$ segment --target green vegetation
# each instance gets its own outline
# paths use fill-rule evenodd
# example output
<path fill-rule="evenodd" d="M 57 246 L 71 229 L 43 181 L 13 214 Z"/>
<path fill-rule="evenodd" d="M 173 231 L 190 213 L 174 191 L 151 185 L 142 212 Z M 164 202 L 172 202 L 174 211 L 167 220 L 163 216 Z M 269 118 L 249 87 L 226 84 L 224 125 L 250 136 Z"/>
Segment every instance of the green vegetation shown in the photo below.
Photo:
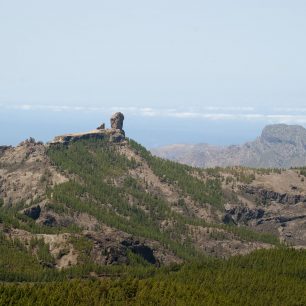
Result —
<path fill-rule="evenodd" d="M 13 207 L 0 206 L 0 221 L 4 226 L 6 228 L 15 228 L 22 229 L 34 234 L 56 234 L 66 232 L 79 232 L 79 229 L 76 225 L 72 224 L 67 227 L 57 226 L 59 227 L 54 227 L 44 226 L 37 223 L 34 220 L 20 212 L 20 209 L 24 207 L 23 203 L 18 204 Z"/>
<path fill-rule="evenodd" d="M 306 167 L 300 167 L 302 168 L 298 168 L 299 172 L 299 174 L 305 177 L 306 177 Z"/>
<path fill-rule="evenodd" d="M 162 159 L 151 155 L 152 154 L 139 144 L 132 140 L 129 140 L 130 146 L 147 161 L 154 173 L 162 179 L 162 180 L 178 186 L 183 191 L 184 195 L 189 195 L 196 201 L 203 204 L 207 203 L 219 209 L 223 207 L 224 199 L 220 180 L 217 178 L 203 180 L 198 177 L 202 172 L 198 169 L 171 161 Z"/>
<path fill-rule="evenodd" d="M 157 241 L 166 249 L 171 250 L 179 257 L 189 261 L 203 256 L 195 247 L 191 237 L 190 225 L 220 229 L 226 232 L 213 236 L 220 239 L 237 238 L 247 241 L 260 241 L 278 245 L 278 240 L 272 235 L 254 232 L 246 227 L 229 226 L 220 224 L 210 224 L 190 213 L 184 199 L 185 196 L 191 197 L 201 205 L 205 203 L 211 204 L 215 209 L 219 209 L 230 196 L 222 193 L 221 180 L 217 173 L 210 173 L 208 179 L 201 170 L 156 158 L 135 142 L 130 141 L 131 147 L 144 158 L 151 168 L 163 181 L 176 186 L 181 192 L 181 197 L 176 205 L 184 210 L 184 214 L 180 214 L 171 210 L 168 202 L 158 193 L 150 192 L 150 186 L 144 181 L 132 177 L 127 172 L 140 166 L 134 159 L 130 160 L 117 152 L 116 147 L 101 140 L 91 140 L 75 143 L 68 146 L 61 145 L 49 148 L 48 154 L 50 158 L 60 171 L 69 173 L 74 179 L 49 189 L 47 193 L 50 202 L 45 206 L 45 210 L 72 217 L 80 213 L 87 213 L 103 223 L 127 233 Z M 70 242 L 79 253 L 78 265 L 61 271 L 54 270 L 55 260 L 50 254 L 49 247 L 40 239 L 33 239 L 22 243 L 15 239 L 6 239 L 2 234 L 0 258 L 1 266 L 0 280 L 7 281 L 24 281 L 61 280 L 88 275 L 90 272 L 101 273 L 114 273 L 126 271 L 130 274 L 135 272 L 146 273 L 143 269 L 147 269 L 143 259 L 129 252 L 130 265 L 134 268 L 128 266 L 122 267 L 101 267 L 94 263 L 90 254 L 93 247 L 92 242 L 78 234 L 82 230 L 73 223 L 62 225 L 47 226 L 39 223 L 24 214 L 21 210 L 29 206 L 24 203 L 18 203 L 8 207 L 0 199 L 0 226 L 9 238 L 10 229 L 24 230 L 33 234 L 49 234 L 68 233 L 72 234 Z M 59 258 L 65 255 L 65 249 L 59 254 Z"/>
<path fill-rule="evenodd" d="M 74 143 L 66 146 L 61 145 L 49 148 L 48 155 L 56 166 L 63 172 L 68 172 L 76 177 L 76 179 L 57 186 L 48 192 L 52 203 L 47 207 L 71 213 L 76 212 L 82 212 L 93 216 L 100 221 L 110 226 L 124 231 L 131 234 L 159 241 L 167 248 L 173 251 L 182 258 L 189 259 L 199 255 L 188 238 L 188 225 L 208 226 L 206 222 L 193 216 L 188 216 L 188 211 L 182 198 L 178 204 L 186 210 L 185 216 L 172 211 L 167 203 L 161 196 L 147 192 L 144 182 L 140 182 L 127 174 L 128 170 L 138 166 L 134 159 L 130 160 L 117 152 L 115 147 L 100 140 L 91 140 Z M 225 200 L 225 196 L 222 191 L 220 178 L 216 177 L 203 180 L 201 171 L 191 167 L 153 157 L 148 151 L 134 141 L 130 140 L 130 146 L 145 159 L 154 172 L 164 181 L 178 186 L 184 196 L 189 196 L 199 203 L 208 203 L 217 208 L 221 208 Z M 253 241 L 257 240 L 277 244 L 277 239 L 271 235 L 256 233 L 243 227 L 237 228 L 214 224 L 210 226 L 222 228 L 245 240 Z M 169 229 L 165 228 L 161 231 L 161 223 L 165 220 L 172 225 Z"/>
<path fill-rule="evenodd" d="M 138 257 L 134 254 L 129 254 L 131 261 L 131 265 L 111 266 L 100 266 L 92 262 L 88 255 L 91 246 L 91 242 L 82 237 L 73 237 L 70 241 L 80 253 L 80 264 L 61 270 L 57 270 L 53 267 L 55 259 L 48 253 L 49 246 L 44 243 L 42 239 L 32 239 L 24 243 L 17 239 L 8 239 L 4 234 L 0 233 L 0 282 L 41 282 L 62 281 L 75 278 L 88 278 L 93 271 L 97 275 L 108 275 L 112 276 L 119 275 L 132 275 L 141 277 L 152 274 L 155 269 L 153 265 L 144 264 L 144 260 Z"/>
<path fill-rule="evenodd" d="M 40 276 L 44 271 L 43 267 L 39 264 L 38 260 L 34 257 L 32 255 L 22 243 L 18 240 L 6 239 L 4 235 L 0 233 L 0 280 L 9 281 L 25 281 L 30 279 L 34 280 L 38 280 Z"/>
<path fill-rule="evenodd" d="M 234 257 L 228 260 L 206 260 L 179 266 L 175 265 L 157 270 L 152 270 L 147 274 L 142 276 L 134 274 L 100 280 L 84 280 L 78 279 L 70 281 L 29 284 L 0 284 L 0 305 L 125 305 L 306 305 L 306 252 L 288 249 L 260 250 L 246 256 Z"/>
<path fill-rule="evenodd" d="M 136 167 L 136 162 L 130 160 L 119 154 L 109 144 L 105 146 L 103 141 L 92 140 L 73 144 L 67 147 L 61 146 L 50 149 L 48 153 L 56 165 L 63 171 L 68 171 L 73 174 L 77 174 L 81 181 L 71 181 L 57 186 L 48 192 L 51 200 L 72 211 L 88 213 L 104 223 L 134 235 L 145 237 L 159 241 L 166 247 L 171 249 L 180 256 L 187 259 L 196 254 L 188 240 L 181 244 L 181 237 L 187 232 L 186 223 L 183 217 L 171 211 L 166 202 L 161 198 L 146 192 L 137 180 L 125 175 L 128 169 Z M 175 220 L 175 229 L 160 231 L 160 223 L 164 220 Z M 115 187 L 114 180 L 121 182 Z M 133 203 L 128 199 L 133 196 Z"/>
<path fill-rule="evenodd" d="M 276 237 L 270 234 L 254 232 L 249 228 L 242 226 L 211 224 L 197 217 L 189 210 L 186 199 L 193 199 L 199 206 L 210 205 L 213 211 L 222 210 L 224 203 L 239 201 L 229 187 L 225 193 L 222 184 L 250 183 L 261 171 L 233 167 L 224 170 L 216 169 L 203 170 L 156 158 L 136 142 L 129 140 L 129 144 L 136 154 L 140 155 L 162 182 L 175 187 L 179 193 L 179 199 L 176 207 L 182 210 L 184 214 L 173 211 L 164 196 L 158 192 L 144 179 L 129 174 L 142 165 L 134 159 L 130 159 L 118 153 L 117 146 L 101 140 L 88 140 L 65 145 L 51 146 L 48 151 L 51 161 L 61 172 L 70 174 L 71 180 L 47 190 L 48 201 L 45 210 L 71 217 L 84 213 L 94 217 L 101 223 L 133 235 L 157 241 L 167 249 L 186 261 L 181 265 L 175 264 L 158 268 L 130 250 L 127 251 L 128 264 L 103 266 L 93 262 L 92 251 L 95 246 L 93 240 L 80 234 L 81 229 L 74 224 L 48 226 L 37 223 L 22 213 L 26 203 L 16 204 L 12 207 L 6 207 L 0 197 L 0 282 L 0 305 L 306 305 L 306 252 L 282 247 Z M 211 240 L 239 239 L 245 241 L 259 241 L 275 245 L 274 249 L 257 251 L 246 256 L 237 256 L 226 260 L 207 257 L 194 247 L 192 232 L 197 233 L 197 227 L 206 229 Z M 15 239 L 11 229 L 20 229 L 36 234 L 70 233 L 68 243 L 53 257 L 43 239 Z M 70 252 L 69 244 L 78 253 L 78 264 L 61 270 L 55 268 L 56 261 Z"/>
<path fill-rule="evenodd" d="M 55 263 L 55 261 L 52 255 L 50 254 L 49 249 L 49 245 L 44 243 L 44 240 L 42 239 L 33 239 L 33 237 L 30 241 L 30 243 L 29 248 L 32 254 L 35 254 L 40 263 L 41 263 L 46 266 L 52 267 Z"/>

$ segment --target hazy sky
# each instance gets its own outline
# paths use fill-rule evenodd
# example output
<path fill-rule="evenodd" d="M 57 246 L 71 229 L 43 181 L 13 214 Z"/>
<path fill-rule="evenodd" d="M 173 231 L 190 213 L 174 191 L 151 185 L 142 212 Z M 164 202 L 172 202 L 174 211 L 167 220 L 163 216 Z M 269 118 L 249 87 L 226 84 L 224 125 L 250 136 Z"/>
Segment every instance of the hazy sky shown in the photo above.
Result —
<path fill-rule="evenodd" d="M 210 142 L 224 144 L 241 142 L 256 136 L 265 124 L 279 122 L 306 124 L 306 2 L 301 0 L 200 0 L 176 1 L 158 0 L 151 1 L 55 0 L 0 0 L 0 126 L 1 130 L 0 143 L 15 143 L 30 135 L 46 140 L 52 138 L 55 134 L 96 127 L 101 121 L 105 121 L 113 111 L 123 110 L 126 115 L 126 128 L 132 136 L 150 147 L 172 142 Z"/>

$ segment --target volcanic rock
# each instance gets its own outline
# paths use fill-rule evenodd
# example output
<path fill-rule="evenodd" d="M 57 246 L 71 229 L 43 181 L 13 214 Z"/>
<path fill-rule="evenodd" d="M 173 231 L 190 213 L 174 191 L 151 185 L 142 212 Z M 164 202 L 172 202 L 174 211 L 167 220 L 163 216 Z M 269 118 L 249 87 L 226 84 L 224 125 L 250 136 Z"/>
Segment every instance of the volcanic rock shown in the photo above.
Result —
<path fill-rule="evenodd" d="M 124 115 L 120 112 L 115 113 L 110 119 L 111 123 L 111 128 L 114 129 L 122 130 L 123 128 Z"/>

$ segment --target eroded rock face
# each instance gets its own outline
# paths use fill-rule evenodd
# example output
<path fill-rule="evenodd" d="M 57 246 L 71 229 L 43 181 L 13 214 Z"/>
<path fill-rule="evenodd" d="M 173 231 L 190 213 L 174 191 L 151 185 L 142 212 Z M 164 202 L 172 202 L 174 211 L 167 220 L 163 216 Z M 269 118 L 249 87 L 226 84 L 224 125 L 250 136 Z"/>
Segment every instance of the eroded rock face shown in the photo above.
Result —
<path fill-rule="evenodd" d="M 34 206 L 29 208 L 24 211 L 24 214 L 29 217 L 33 219 L 34 220 L 36 220 L 40 217 L 41 209 L 40 205 L 36 205 L 38 206 Z"/>
<path fill-rule="evenodd" d="M 81 133 L 77 133 L 58 136 L 57 135 L 51 143 L 50 141 L 50 145 L 63 144 L 67 144 L 78 141 L 82 140 L 95 139 L 108 139 L 112 142 L 119 142 L 124 140 L 125 139 L 125 135 L 123 130 L 105 129 L 98 129 L 89 132 Z"/>
<path fill-rule="evenodd" d="M 96 262 L 100 264 L 106 265 L 121 264 L 126 264 L 129 262 L 128 253 L 129 251 L 140 256 L 145 260 L 150 263 L 155 265 L 159 265 L 158 259 L 154 255 L 153 249 L 143 241 L 138 240 L 129 235 L 123 233 L 119 231 L 113 231 L 109 233 L 98 234 L 93 232 L 87 232 L 86 235 L 87 238 L 93 241 L 94 247 L 92 251 L 92 255 Z"/>
<path fill-rule="evenodd" d="M 241 223 L 246 224 L 251 220 L 264 218 L 263 217 L 265 213 L 266 212 L 262 209 L 251 209 L 247 207 L 236 206 L 228 210 L 227 211 L 223 218 L 223 222 L 227 224 L 231 224 L 232 223 L 237 224 Z"/>
<path fill-rule="evenodd" d="M 261 203 L 265 203 L 269 201 L 274 201 L 281 204 L 296 204 L 300 202 L 306 202 L 306 196 L 298 194 L 279 193 L 274 191 L 248 185 L 244 185 L 239 188 L 245 193 L 253 196 L 257 198 Z"/>
<path fill-rule="evenodd" d="M 124 115 L 120 112 L 115 113 L 110 119 L 111 123 L 111 128 L 114 129 L 122 130 L 123 128 Z"/>
<path fill-rule="evenodd" d="M 88 132 L 78 133 L 74 133 L 56 136 L 53 141 L 49 143 L 50 145 L 59 144 L 67 144 L 81 140 L 94 139 L 107 139 L 113 142 L 122 142 L 125 138 L 125 132 L 123 131 L 123 127 L 124 115 L 120 112 L 116 112 L 111 118 L 111 129 L 106 129 L 104 122 L 98 127 L 94 130 Z"/>
<path fill-rule="evenodd" d="M 97 126 L 97 130 L 104 130 L 105 128 L 105 123 L 102 123 L 98 128 Z"/>
<path fill-rule="evenodd" d="M 130 250 L 134 253 L 141 256 L 143 258 L 148 262 L 152 264 L 156 264 L 157 262 L 152 249 L 148 246 L 144 244 L 137 240 L 132 239 L 130 238 L 131 239 L 126 239 L 121 242 L 121 245 L 125 246 L 126 248 Z"/>

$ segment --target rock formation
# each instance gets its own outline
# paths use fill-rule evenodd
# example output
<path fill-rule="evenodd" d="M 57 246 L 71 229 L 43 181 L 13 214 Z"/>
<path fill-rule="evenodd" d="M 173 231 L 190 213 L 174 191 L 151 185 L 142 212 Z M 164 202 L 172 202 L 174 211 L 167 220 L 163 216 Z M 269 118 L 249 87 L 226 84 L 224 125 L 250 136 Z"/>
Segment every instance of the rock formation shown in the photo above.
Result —
<path fill-rule="evenodd" d="M 114 129 L 122 130 L 123 128 L 124 115 L 120 112 L 118 112 L 116 113 L 112 116 L 110 120 L 111 124 L 111 128 Z"/>
<path fill-rule="evenodd" d="M 97 130 L 104 130 L 105 128 L 105 123 L 102 123 L 98 128 L 97 126 Z"/>
<path fill-rule="evenodd" d="M 103 122 L 97 129 L 87 132 L 79 133 L 75 133 L 57 136 L 54 139 L 50 144 L 52 145 L 60 143 L 64 144 L 68 144 L 76 141 L 88 139 L 108 139 L 112 142 L 122 142 L 125 138 L 125 134 L 122 128 L 123 128 L 124 115 L 119 112 L 114 114 L 111 118 L 111 129 L 105 129 L 105 125 Z"/>
<path fill-rule="evenodd" d="M 36 205 L 38 206 L 34 206 L 29 208 L 24 211 L 24 214 L 29 217 L 33 219 L 34 220 L 36 220 L 40 217 L 41 209 L 40 205 Z"/>

